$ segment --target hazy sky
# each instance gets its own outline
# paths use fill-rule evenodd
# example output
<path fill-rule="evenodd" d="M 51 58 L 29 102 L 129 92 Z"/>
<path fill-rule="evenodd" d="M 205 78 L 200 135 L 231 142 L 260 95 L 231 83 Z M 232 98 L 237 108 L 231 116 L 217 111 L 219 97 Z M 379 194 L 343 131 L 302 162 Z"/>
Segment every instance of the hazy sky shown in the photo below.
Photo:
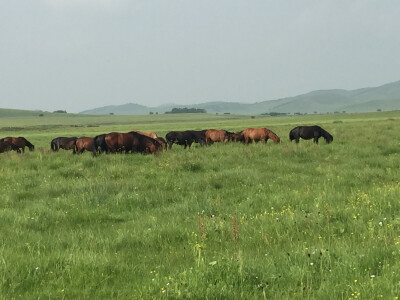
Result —
<path fill-rule="evenodd" d="M 36 109 L 52 111 L 62 109 L 72 112 L 108 105 L 124 104 L 130 102 L 151 106 L 167 103 L 187 104 L 214 101 L 233 101 L 250 103 L 296 95 L 318 89 L 342 88 L 351 89 L 380 85 L 400 80 L 400 0 L 388 0 L 284 0 L 103 0 L 0 0 L 0 108 Z"/>

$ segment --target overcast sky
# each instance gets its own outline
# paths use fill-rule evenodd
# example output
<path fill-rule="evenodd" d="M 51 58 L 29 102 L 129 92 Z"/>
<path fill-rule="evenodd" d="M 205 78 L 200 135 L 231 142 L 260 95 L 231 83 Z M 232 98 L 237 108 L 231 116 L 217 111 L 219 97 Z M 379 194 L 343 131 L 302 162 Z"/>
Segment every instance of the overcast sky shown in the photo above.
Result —
<path fill-rule="evenodd" d="M 284 0 L 80 0 L 0 0 L 0 108 L 34 109 L 50 111 L 62 109 L 72 113 L 107 105 L 117 105 L 131 102 L 151 106 L 167 103 L 189 104 L 213 101 L 230 101 L 250 103 L 296 95 L 319 89 L 343 88 L 352 89 L 374 86 L 400 80 L 400 1 L 396 0 Z"/>

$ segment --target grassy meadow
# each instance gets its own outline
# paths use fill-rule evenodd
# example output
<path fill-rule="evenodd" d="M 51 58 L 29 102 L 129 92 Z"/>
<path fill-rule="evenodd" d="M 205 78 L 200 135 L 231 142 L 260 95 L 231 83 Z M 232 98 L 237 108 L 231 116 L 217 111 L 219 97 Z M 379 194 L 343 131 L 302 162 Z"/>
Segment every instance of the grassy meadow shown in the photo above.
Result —
<path fill-rule="evenodd" d="M 2 114 L 0 120 L 0 136 L 23 136 L 35 145 L 35 152 L 0 154 L 0 295 L 2 299 L 302 299 L 399 299 L 400 288 L 400 111 L 363 114 L 341 114 L 286 117 L 245 117 L 230 115 L 91 116 L 58 114 L 32 115 Z M 69 151 L 50 152 L 50 140 L 59 136 L 92 136 L 113 131 L 152 130 L 163 136 L 170 130 L 217 128 L 235 131 L 258 126 L 267 127 L 281 137 L 281 144 L 252 144 L 247 146 L 239 143 L 215 144 L 207 148 L 194 144 L 189 151 L 175 144 L 171 150 L 155 155 L 101 155 L 95 158 L 89 153 L 74 155 Z M 288 133 L 295 125 L 320 125 L 334 136 L 334 142 L 327 145 L 322 138 L 318 145 L 303 140 L 297 145 L 288 141 Z"/>

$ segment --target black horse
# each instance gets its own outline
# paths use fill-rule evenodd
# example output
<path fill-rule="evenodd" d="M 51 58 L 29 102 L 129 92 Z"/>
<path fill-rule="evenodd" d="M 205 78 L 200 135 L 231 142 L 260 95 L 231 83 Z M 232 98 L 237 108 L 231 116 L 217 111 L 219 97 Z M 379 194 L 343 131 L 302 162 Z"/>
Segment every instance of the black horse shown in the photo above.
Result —
<path fill-rule="evenodd" d="M 323 137 L 327 143 L 329 143 L 333 141 L 333 139 L 332 135 L 325 130 L 319 126 L 314 125 L 316 126 L 299 126 L 292 129 L 289 134 L 289 138 L 291 141 L 294 140 L 298 143 L 300 138 L 308 140 L 309 139 L 314 139 L 314 143 L 318 143 L 318 138 Z"/>
<path fill-rule="evenodd" d="M 18 152 L 19 154 L 20 152 L 19 147 L 8 141 L 6 141 L 0 140 L 0 153 L 1 153 L 13 150 Z"/>
<path fill-rule="evenodd" d="M 166 134 L 166 140 L 170 149 L 174 143 L 179 145 L 183 145 L 185 150 L 186 149 L 188 145 L 189 149 L 193 143 L 198 143 L 202 146 L 206 145 L 206 140 L 205 135 L 207 131 L 207 130 L 196 131 L 192 130 L 188 130 L 184 131 L 172 131 Z"/>
<path fill-rule="evenodd" d="M 105 143 L 105 138 L 106 134 L 102 134 L 95 136 L 93 141 L 92 148 L 91 147 L 93 156 L 95 156 L 103 152 L 108 152 L 108 148 L 106 142 Z"/>
<path fill-rule="evenodd" d="M 51 148 L 53 151 L 57 151 L 61 148 L 62 149 L 69 150 L 73 150 L 73 153 L 75 153 L 75 145 L 77 137 L 56 137 L 58 138 L 54 138 L 51 142 Z"/>

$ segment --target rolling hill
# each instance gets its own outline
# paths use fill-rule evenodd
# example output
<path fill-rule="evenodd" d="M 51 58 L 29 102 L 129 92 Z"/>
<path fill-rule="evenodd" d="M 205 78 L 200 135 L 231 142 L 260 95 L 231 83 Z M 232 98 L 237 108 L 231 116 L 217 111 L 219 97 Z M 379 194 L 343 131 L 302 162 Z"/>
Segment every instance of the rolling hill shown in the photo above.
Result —
<path fill-rule="evenodd" d="M 134 114 L 164 113 L 174 108 L 200 108 L 204 109 L 209 113 L 221 113 L 241 114 L 246 115 L 276 112 L 285 113 L 316 113 L 351 112 L 369 112 L 379 110 L 396 110 L 400 109 L 400 80 L 377 87 L 365 88 L 353 90 L 334 89 L 330 90 L 319 90 L 296 96 L 273 100 L 258 102 L 250 104 L 235 102 L 208 102 L 190 105 L 165 104 L 157 107 L 148 107 L 132 103 L 108 106 L 82 111 L 83 114 L 123 114 L 127 115 Z"/>

